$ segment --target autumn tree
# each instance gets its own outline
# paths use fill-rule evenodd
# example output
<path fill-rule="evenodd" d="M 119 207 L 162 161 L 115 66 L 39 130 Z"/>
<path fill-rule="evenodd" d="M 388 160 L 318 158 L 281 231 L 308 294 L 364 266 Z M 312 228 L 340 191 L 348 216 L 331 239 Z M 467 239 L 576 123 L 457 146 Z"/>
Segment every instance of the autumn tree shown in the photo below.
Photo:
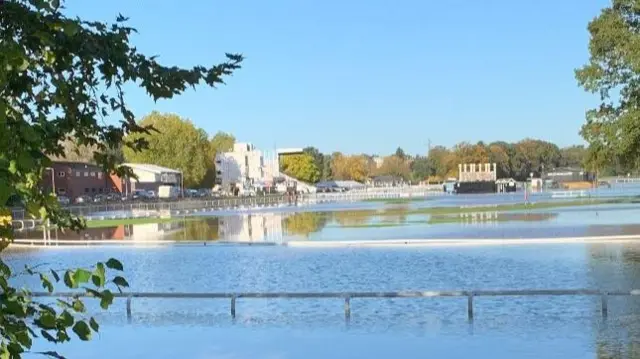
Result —
<path fill-rule="evenodd" d="M 143 139 L 127 140 L 137 133 L 147 133 L 153 129 L 138 124 L 126 103 L 123 89 L 128 85 L 140 86 L 155 100 L 171 98 L 202 82 L 212 86 L 222 83 L 222 77 L 237 69 L 242 59 L 240 55 L 227 55 L 228 61 L 210 68 L 199 66 L 189 69 L 162 65 L 153 57 L 145 56 L 129 43 L 130 36 L 135 30 L 126 25 L 126 19 L 120 16 L 111 24 L 66 17 L 60 0 L 0 0 L 0 130 L 0 250 L 9 246 L 13 231 L 6 203 L 11 196 L 18 196 L 24 203 L 28 214 L 48 222 L 60 229 L 84 229 L 85 220 L 73 216 L 58 205 L 54 195 L 46 192 L 38 185 L 45 169 L 51 166 L 51 157 L 65 157 L 64 142 L 72 133 L 78 146 L 97 147 L 92 159 L 106 171 L 122 176 L 134 174 L 126 167 L 118 167 L 118 156 L 111 151 L 124 145 L 141 151 L 147 145 Z M 75 336 L 88 341 L 99 328 L 99 324 L 87 311 L 81 297 L 57 300 L 55 305 L 32 296 L 30 290 L 16 287 L 16 272 L 2 261 L 3 256 L 0 260 L 0 358 L 18 358 L 31 349 L 35 339 L 63 344 Z M 114 258 L 89 267 L 64 270 L 26 267 L 23 274 L 35 276 L 47 292 L 69 288 L 96 299 L 104 310 L 112 304 L 114 291 L 127 286 L 126 280 L 118 274 L 124 266 Z M 60 358 L 55 352 L 31 353 Z M 109 125 L 105 118 L 115 119 Z"/>
<path fill-rule="evenodd" d="M 320 171 L 317 167 L 315 162 L 312 156 L 306 153 L 296 154 L 282 156 L 281 163 L 281 170 L 286 174 L 299 180 L 310 183 L 317 183 L 320 177 Z"/>
<path fill-rule="evenodd" d="M 584 66 L 576 70 L 576 78 L 580 86 L 590 93 L 598 94 L 600 102 L 597 107 L 588 111 L 586 115 L 586 121 L 580 132 L 589 145 L 588 158 L 591 167 L 602 167 L 609 161 L 618 160 L 627 166 L 634 167 L 640 155 L 640 65 L 640 52 L 637 47 L 640 42 L 640 2 L 636 0 L 613 0 L 610 6 L 603 9 L 600 14 L 587 25 L 590 34 L 589 47 L 589 60 Z"/>
<path fill-rule="evenodd" d="M 331 169 L 333 176 L 333 178 L 337 180 L 353 180 L 361 182 L 365 181 L 368 178 L 369 170 L 366 157 L 362 155 L 358 155 L 346 156 L 341 153 L 337 152 L 332 155 Z"/>
<path fill-rule="evenodd" d="M 146 149 L 138 151 L 130 148 L 124 148 L 125 161 L 132 163 L 139 163 L 152 164 L 178 170 L 183 173 L 185 187 L 198 186 L 204 178 L 207 171 L 213 160 L 210 156 L 210 145 L 205 131 L 196 127 L 190 120 L 182 118 L 174 114 L 164 114 L 153 112 L 139 121 L 138 126 L 143 127 L 153 127 L 154 131 L 147 133 L 135 133 L 128 136 L 127 140 L 132 142 L 140 140 L 144 140 L 148 145 Z"/>
<path fill-rule="evenodd" d="M 409 179 L 411 171 L 408 161 L 395 155 L 384 157 L 382 164 L 374 173 L 376 175 L 389 175 L 403 178 L 404 179 Z"/>

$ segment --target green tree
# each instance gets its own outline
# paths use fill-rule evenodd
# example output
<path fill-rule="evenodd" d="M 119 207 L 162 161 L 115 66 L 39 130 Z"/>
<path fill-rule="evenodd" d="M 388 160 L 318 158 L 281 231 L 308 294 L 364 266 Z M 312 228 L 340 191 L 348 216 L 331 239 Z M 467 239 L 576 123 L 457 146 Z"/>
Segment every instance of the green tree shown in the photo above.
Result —
<path fill-rule="evenodd" d="M 452 169 L 453 169 L 450 164 L 451 153 L 446 147 L 442 146 L 435 146 L 429 151 L 428 160 L 432 169 L 434 175 L 439 177 L 445 180 Z"/>
<path fill-rule="evenodd" d="M 430 176 L 434 175 L 434 171 L 432 169 L 431 164 L 428 157 L 422 156 L 416 156 L 415 160 L 411 164 L 410 168 L 411 172 L 411 176 L 413 180 L 418 181 L 426 180 Z"/>
<path fill-rule="evenodd" d="M 182 171 L 184 178 L 184 185 L 188 187 L 200 185 L 206 174 L 207 170 L 213 161 L 209 156 L 209 143 L 206 132 L 198 128 L 190 121 L 173 114 L 162 114 L 154 111 L 139 122 L 140 127 L 153 127 L 154 131 L 147 133 L 131 133 L 126 139 L 132 141 L 144 140 L 148 145 L 146 149 L 140 150 L 129 148 L 124 148 L 124 155 L 127 162 L 152 164 Z"/>
<path fill-rule="evenodd" d="M 316 165 L 312 156 L 308 154 L 304 153 L 302 154 L 296 154 L 283 156 L 281 162 L 282 170 L 285 174 L 305 182 L 316 183 L 320 177 L 320 172 Z"/>
<path fill-rule="evenodd" d="M 125 135 L 151 131 L 135 122 L 134 115 L 125 103 L 123 89 L 127 83 L 137 83 L 155 99 L 168 99 L 203 81 L 212 86 L 222 83 L 222 77 L 239 68 L 242 56 L 228 54 L 228 61 L 210 68 L 200 66 L 189 69 L 163 66 L 152 57 L 145 56 L 129 43 L 129 37 L 134 30 L 126 25 L 124 17 L 119 16 L 114 25 L 67 17 L 62 11 L 61 1 L 10 0 L 0 2 L 0 129 L 0 217 L 0 248 L 10 245 L 13 232 L 6 202 L 14 194 L 24 201 L 28 213 L 62 228 L 77 230 L 85 228 L 85 222 L 59 207 L 54 196 L 43 191 L 38 185 L 45 169 L 51 165 L 51 157 L 64 157 L 65 149 L 63 143 L 72 133 L 78 146 L 97 147 L 92 159 L 107 171 L 122 175 L 133 175 L 128 167 L 117 167 L 118 157 L 113 151 L 123 144 L 136 149 L 144 149 L 146 144 L 143 140 L 125 141 Z M 128 286 L 126 280 L 118 275 L 112 277 L 108 271 L 122 271 L 123 265 L 113 258 L 89 268 L 81 268 L 64 271 L 44 271 L 26 268 L 23 274 L 14 272 L 0 258 L 0 358 L 20 358 L 24 352 L 29 351 L 36 338 L 58 343 L 69 341 L 74 334 L 82 340 L 89 340 L 99 329 L 98 323 L 86 313 L 85 305 L 80 298 L 72 298 L 50 305 L 31 296 L 30 291 L 16 288 L 14 284 L 16 274 L 37 275 L 45 291 L 52 292 L 61 285 L 95 297 L 106 310 L 113 300 L 113 290 Z M 120 120 L 119 124 L 106 125 L 104 119 L 109 116 Z M 40 354 L 59 356 L 54 351 Z"/>
<path fill-rule="evenodd" d="M 211 138 L 210 145 L 210 149 L 211 153 L 210 154 L 213 158 L 218 153 L 227 152 L 233 150 L 233 147 L 236 141 L 235 137 L 232 134 L 220 131 Z"/>
<path fill-rule="evenodd" d="M 318 169 L 323 169 L 324 165 L 324 157 L 325 157 L 317 148 L 313 147 L 307 147 L 303 149 L 303 152 L 309 155 L 313 158 L 315 164 Z"/>
<path fill-rule="evenodd" d="M 496 163 L 497 178 L 503 178 L 512 177 L 512 174 L 510 164 L 510 159 L 511 147 L 508 143 L 502 142 L 493 142 L 488 147 L 488 151 L 489 163 Z"/>
<path fill-rule="evenodd" d="M 395 152 L 394 155 L 399 158 L 403 160 L 405 160 L 407 157 L 405 151 L 400 147 L 398 147 Z"/>
<path fill-rule="evenodd" d="M 561 154 L 561 166 L 570 167 L 580 167 L 584 166 L 587 154 L 586 148 L 582 145 L 576 145 L 563 148 L 560 150 Z"/>
<path fill-rule="evenodd" d="M 637 20 L 640 15 L 640 2 L 636 0 L 613 0 L 611 6 L 607 7 L 587 25 L 590 34 L 588 63 L 576 71 L 576 80 L 587 92 L 599 94 L 600 105 L 586 113 L 586 121 L 580 132 L 590 148 L 588 157 L 591 165 L 605 166 L 608 161 L 594 160 L 594 158 L 616 160 L 628 167 L 635 167 L 640 156 L 640 83 L 640 52 L 637 47 L 640 42 L 640 25 Z"/>

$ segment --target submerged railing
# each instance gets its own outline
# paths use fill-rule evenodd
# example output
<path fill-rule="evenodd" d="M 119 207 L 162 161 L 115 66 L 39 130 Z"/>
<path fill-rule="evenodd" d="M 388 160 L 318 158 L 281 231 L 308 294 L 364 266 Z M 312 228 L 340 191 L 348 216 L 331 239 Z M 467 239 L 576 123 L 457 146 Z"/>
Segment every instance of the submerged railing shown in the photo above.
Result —
<path fill-rule="evenodd" d="M 467 318 L 470 323 L 474 318 L 474 297 L 505 297 L 528 296 L 585 296 L 600 297 L 602 318 L 606 319 L 608 315 L 608 296 L 640 296 L 640 289 L 624 291 L 607 291 L 588 289 L 536 289 L 534 290 L 501 290 L 417 291 L 382 292 L 277 292 L 211 293 L 144 292 L 114 293 L 114 298 L 126 298 L 126 314 L 129 322 L 132 318 L 132 302 L 133 298 L 180 299 L 230 299 L 230 314 L 232 318 L 236 318 L 236 303 L 238 299 L 340 299 L 344 301 L 344 310 L 345 320 L 349 322 L 351 315 L 351 299 L 404 298 L 462 297 L 467 299 Z M 32 297 L 93 297 L 89 294 L 68 292 L 63 293 L 31 292 Z"/>

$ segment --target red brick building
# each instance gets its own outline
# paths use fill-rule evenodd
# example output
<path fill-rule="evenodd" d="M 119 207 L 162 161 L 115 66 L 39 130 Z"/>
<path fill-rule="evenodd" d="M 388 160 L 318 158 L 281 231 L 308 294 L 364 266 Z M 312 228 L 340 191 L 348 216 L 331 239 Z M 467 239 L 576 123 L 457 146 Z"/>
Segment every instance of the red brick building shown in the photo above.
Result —
<path fill-rule="evenodd" d="M 101 167 L 92 164 L 79 162 L 54 162 L 50 168 L 47 168 L 43 174 L 43 187 L 45 191 L 52 191 L 55 187 L 55 192 L 59 195 L 63 195 L 73 199 L 83 195 L 93 196 L 102 193 L 119 192 L 120 179 L 116 176 L 109 175 L 103 171 Z"/>

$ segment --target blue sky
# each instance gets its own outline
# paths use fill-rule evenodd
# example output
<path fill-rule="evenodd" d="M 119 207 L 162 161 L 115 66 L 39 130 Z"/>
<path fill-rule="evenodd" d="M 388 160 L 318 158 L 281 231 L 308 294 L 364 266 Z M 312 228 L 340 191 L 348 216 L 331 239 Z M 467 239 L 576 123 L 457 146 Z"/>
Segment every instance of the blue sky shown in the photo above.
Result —
<path fill-rule="evenodd" d="M 238 52 L 247 56 L 243 68 L 227 81 L 228 85 L 215 90 L 202 87 L 171 100 L 154 103 L 139 89 L 128 90 L 128 102 L 139 117 L 154 110 L 181 114 L 212 134 L 220 130 L 233 133 L 239 141 L 252 142 L 261 148 L 315 146 L 326 152 L 387 154 L 400 145 L 409 153 L 426 153 L 428 142 L 449 146 L 461 141 L 517 140 L 532 137 L 552 141 L 562 146 L 583 142 L 578 134 L 586 110 L 598 99 L 577 87 L 573 70 L 586 62 L 588 41 L 587 23 L 610 1 L 602 0 L 439 0 L 364 0 L 178 1 L 101 1 L 69 0 L 66 4 L 70 13 L 97 20 L 112 21 L 119 12 L 131 18 L 130 24 L 140 31 L 132 41 L 143 53 L 159 55 L 164 64 L 185 66 L 218 63 L 226 52 Z"/>

